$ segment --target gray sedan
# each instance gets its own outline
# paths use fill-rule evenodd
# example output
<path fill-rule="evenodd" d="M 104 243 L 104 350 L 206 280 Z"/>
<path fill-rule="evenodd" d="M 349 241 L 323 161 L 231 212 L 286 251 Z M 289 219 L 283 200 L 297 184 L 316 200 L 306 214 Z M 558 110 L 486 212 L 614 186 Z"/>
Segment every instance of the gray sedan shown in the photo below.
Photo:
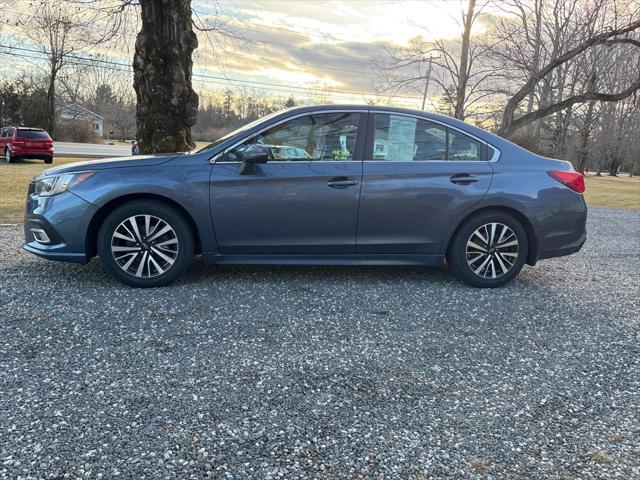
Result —
<path fill-rule="evenodd" d="M 586 240 L 586 210 L 583 178 L 568 162 L 540 157 L 488 132 L 451 118 L 425 112 L 385 107 L 332 105 L 295 108 L 273 114 L 223 137 L 197 153 L 143 156 L 66 165 L 45 171 L 30 183 L 25 222 L 26 250 L 48 259 L 83 263 L 98 255 L 112 275 L 130 285 L 144 287 L 166 285 L 185 271 L 195 254 L 201 254 L 206 264 L 396 264 L 434 266 L 447 262 L 450 271 L 469 284 L 480 287 L 499 287 L 514 278 L 525 263 L 532 265 L 542 259 L 577 252 Z M 272 150 L 281 145 L 300 152 L 299 158 L 290 158 Z"/>

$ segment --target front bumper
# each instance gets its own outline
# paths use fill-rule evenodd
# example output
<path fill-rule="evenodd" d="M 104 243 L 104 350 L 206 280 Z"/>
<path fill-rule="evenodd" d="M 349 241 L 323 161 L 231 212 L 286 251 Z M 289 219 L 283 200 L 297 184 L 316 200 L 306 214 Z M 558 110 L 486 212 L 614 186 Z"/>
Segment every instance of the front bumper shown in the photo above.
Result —
<path fill-rule="evenodd" d="M 70 191 L 66 191 L 60 194 L 49 197 L 40 197 L 36 195 L 30 194 L 27 201 L 24 224 L 25 242 L 23 247 L 26 251 L 47 259 L 80 263 L 85 263 L 89 260 L 87 252 L 87 235 L 91 219 L 97 210 L 96 206 L 75 195 Z M 49 241 L 45 243 L 41 241 L 43 237 L 39 232 L 44 232 Z M 40 236 L 40 241 L 36 238 Z"/>

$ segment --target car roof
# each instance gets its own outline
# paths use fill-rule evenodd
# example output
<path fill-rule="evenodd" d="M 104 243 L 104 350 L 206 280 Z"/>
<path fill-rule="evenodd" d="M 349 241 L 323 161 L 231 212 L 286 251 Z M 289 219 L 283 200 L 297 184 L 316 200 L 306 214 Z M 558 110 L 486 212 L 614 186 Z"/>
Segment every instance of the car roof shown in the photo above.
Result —
<path fill-rule="evenodd" d="M 44 129 L 36 127 L 25 127 L 21 126 L 5 125 L 7 126 L 0 127 L 2 129 L 9 128 L 13 128 L 21 130 L 38 131 L 45 131 Z"/>

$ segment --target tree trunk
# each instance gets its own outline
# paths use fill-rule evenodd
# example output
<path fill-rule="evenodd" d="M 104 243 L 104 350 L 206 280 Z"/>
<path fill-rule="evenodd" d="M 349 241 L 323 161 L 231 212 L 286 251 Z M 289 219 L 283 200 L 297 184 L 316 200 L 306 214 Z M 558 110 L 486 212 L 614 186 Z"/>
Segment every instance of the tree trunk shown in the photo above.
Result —
<path fill-rule="evenodd" d="M 583 174 L 585 173 L 586 162 L 588 157 L 588 147 L 593 119 L 594 102 L 589 102 L 583 126 L 580 132 L 580 141 L 578 151 L 578 171 Z"/>
<path fill-rule="evenodd" d="M 465 20 L 460 61 L 456 94 L 456 102 L 454 116 L 457 119 L 464 120 L 465 114 L 464 110 L 466 98 L 466 89 L 468 81 L 469 46 L 470 42 L 471 29 L 474 18 L 475 0 L 469 0 Z"/>
<path fill-rule="evenodd" d="M 55 85 L 57 73 L 57 69 L 55 67 L 55 63 L 58 61 L 54 58 L 51 62 L 51 67 L 49 79 L 49 83 L 47 93 L 47 101 L 46 110 L 48 125 L 48 132 L 51 137 L 55 139 L 56 129 L 56 123 L 55 100 Z"/>
<path fill-rule="evenodd" d="M 137 124 L 137 138 L 140 144 L 141 153 L 174 152 L 191 150 L 194 146 L 191 135 L 191 128 L 195 123 L 197 115 L 198 97 L 192 87 L 192 54 L 198 43 L 192 25 L 191 0 L 140 0 L 142 25 L 136 40 L 133 66 L 134 70 L 134 86 L 137 98 L 136 120 Z"/>

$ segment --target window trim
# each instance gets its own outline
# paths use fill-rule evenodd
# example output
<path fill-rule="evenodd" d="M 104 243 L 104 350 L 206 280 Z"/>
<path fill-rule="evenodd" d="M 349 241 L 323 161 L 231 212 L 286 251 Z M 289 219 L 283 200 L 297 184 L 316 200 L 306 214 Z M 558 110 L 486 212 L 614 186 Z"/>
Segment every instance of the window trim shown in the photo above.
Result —
<path fill-rule="evenodd" d="M 368 159 L 372 154 L 373 145 L 375 130 L 375 120 L 374 116 L 377 114 L 383 114 L 403 116 L 439 124 L 447 129 L 451 129 L 461 133 L 479 142 L 486 155 L 486 146 L 490 146 L 494 150 L 494 154 L 491 159 L 483 160 L 434 160 L 414 162 L 413 160 L 409 161 L 396 161 L 392 163 L 424 163 L 426 164 L 451 162 L 460 163 L 495 163 L 501 158 L 501 150 L 493 144 L 486 141 L 457 127 L 451 125 L 445 122 L 425 116 L 400 112 L 396 112 L 384 110 L 373 110 L 369 112 L 370 116 L 369 125 L 369 133 L 365 147 L 365 154 L 363 161 L 369 163 L 391 163 L 387 160 L 378 160 Z M 447 130 L 447 154 L 448 152 L 448 137 L 449 135 Z"/>
<path fill-rule="evenodd" d="M 363 109 L 334 109 L 332 110 L 326 110 L 310 111 L 287 117 L 276 122 L 272 123 L 257 131 L 244 137 L 218 153 L 208 161 L 212 164 L 239 164 L 242 162 L 236 161 L 221 161 L 224 155 L 246 141 L 270 129 L 287 122 L 302 117 L 314 115 L 336 113 L 356 113 L 361 114 L 359 127 L 357 128 L 362 129 L 362 133 L 358 133 L 358 141 L 354 150 L 354 154 L 352 160 L 310 160 L 306 161 L 296 160 L 289 160 L 273 162 L 279 164 L 331 163 L 332 164 L 339 162 L 362 162 L 368 136 L 368 127 L 369 110 Z"/>

